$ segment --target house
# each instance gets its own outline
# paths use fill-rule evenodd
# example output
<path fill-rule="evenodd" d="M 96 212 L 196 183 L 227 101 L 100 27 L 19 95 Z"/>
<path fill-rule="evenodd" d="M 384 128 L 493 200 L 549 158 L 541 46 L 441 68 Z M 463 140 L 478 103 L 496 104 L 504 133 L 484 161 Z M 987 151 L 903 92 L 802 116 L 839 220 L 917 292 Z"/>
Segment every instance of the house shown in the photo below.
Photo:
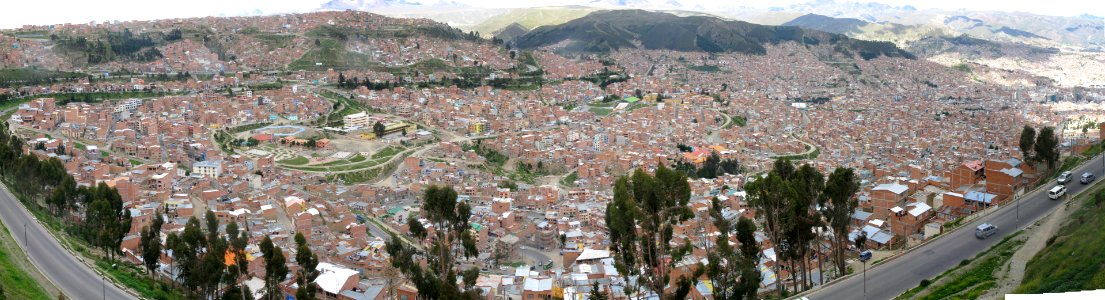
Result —
<path fill-rule="evenodd" d="M 324 262 L 320 262 L 315 269 L 320 272 L 314 282 L 319 288 L 321 293 L 325 293 L 326 298 L 335 298 L 344 291 L 352 290 L 357 284 L 359 279 L 359 273 L 355 270 Z"/>
<path fill-rule="evenodd" d="M 950 170 L 948 175 L 950 188 L 955 189 L 967 185 L 972 185 L 977 183 L 985 178 L 985 174 L 982 161 L 976 160 L 963 163 Z"/>
<path fill-rule="evenodd" d="M 553 295 L 553 279 L 548 277 L 527 277 L 524 282 L 523 286 L 522 297 L 523 300 L 541 299 L 552 299 Z"/>
<path fill-rule="evenodd" d="M 888 212 L 891 208 L 902 205 L 908 194 L 909 187 L 908 186 L 896 183 L 890 183 L 888 184 L 881 184 L 873 188 L 870 197 L 874 215 L 878 217 L 883 217 L 888 216 Z"/>

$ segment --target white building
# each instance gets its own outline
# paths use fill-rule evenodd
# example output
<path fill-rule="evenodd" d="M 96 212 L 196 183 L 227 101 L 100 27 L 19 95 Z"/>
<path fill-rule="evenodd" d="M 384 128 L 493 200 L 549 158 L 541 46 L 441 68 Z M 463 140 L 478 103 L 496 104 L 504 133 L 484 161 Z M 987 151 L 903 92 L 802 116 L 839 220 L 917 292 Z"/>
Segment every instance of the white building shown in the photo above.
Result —
<path fill-rule="evenodd" d="M 363 112 L 353 114 L 349 115 L 343 117 L 343 123 L 346 128 L 351 128 L 355 127 L 362 128 L 369 128 L 374 124 L 371 117 L 367 113 Z"/>
<path fill-rule="evenodd" d="M 197 163 L 193 164 L 193 174 L 197 174 L 204 177 L 209 177 L 216 178 L 220 176 L 222 171 L 221 162 L 206 161 L 202 161 Z"/>

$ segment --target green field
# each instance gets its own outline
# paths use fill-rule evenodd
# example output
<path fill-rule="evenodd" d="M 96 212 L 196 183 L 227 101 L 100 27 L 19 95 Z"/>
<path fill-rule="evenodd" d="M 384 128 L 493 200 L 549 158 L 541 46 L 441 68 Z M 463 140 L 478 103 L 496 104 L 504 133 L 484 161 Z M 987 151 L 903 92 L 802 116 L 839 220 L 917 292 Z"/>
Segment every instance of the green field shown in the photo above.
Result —
<path fill-rule="evenodd" d="M 25 268 L 33 268 L 33 266 L 23 253 L 21 248 L 17 245 L 7 228 L 0 224 L 0 259 L 0 287 L 2 287 L 2 292 L 0 292 L 0 299 L 53 299 L 40 284 L 32 278 Z"/>
<path fill-rule="evenodd" d="M 308 159 L 302 156 L 297 156 L 297 157 L 290 159 L 278 161 L 278 163 L 288 165 L 305 165 L 310 162 L 309 161 Z"/>

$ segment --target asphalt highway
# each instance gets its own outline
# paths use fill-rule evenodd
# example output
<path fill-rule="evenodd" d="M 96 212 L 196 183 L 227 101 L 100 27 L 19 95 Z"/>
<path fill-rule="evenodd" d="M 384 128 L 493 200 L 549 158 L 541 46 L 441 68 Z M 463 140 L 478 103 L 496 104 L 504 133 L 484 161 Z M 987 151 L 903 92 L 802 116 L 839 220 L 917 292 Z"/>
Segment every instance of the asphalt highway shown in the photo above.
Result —
<path fill-rule="evenodd" d="M 70 299 L 136 299 L 132 295 L 118 288 L 83 263 L 79 261 L 64 248 L 46 230 L 4 186 L 0 183 L 0 218 L 11 234 L 28 255 L 33 264 L 46 276 Z"/>
<path fill-rule="evenodd" d="M 945 232 L 944 236 L 889 261 L 874 267 L 868 265 L 865 276 L 859 274 L 811 293 L 807 297 L 814 300 L 827 299 L 891 299 L 911 288 L 918 286 L 921 280 L 931 278 L 955 266 L 962 260 L 972 258 L 977 254 L 987 250 L 1005 237 L 1034 222 L 1065 203 L 1068 199 L 1052 200 L 1046 195 L 1049 189 L 1057 185 L 1054 178 L 1048 178 L 1049 182 L 1046 186 L 1020 198 L 1019 210 L 1016 203 L 1011 203 L 952 232 Z M 1077 182 L 1083 172 L 1093 172 L 1101 181 L 1105 174 L 1100 155 L 1073 171 L 1073 181 L 1066 184 L 1069 198 L 1093 184 L 1086 185 Z M 977 239 L 974 234 L 976 226 L 983 223 L 995 224 L 999 229 L 998 233 L 986 239 Z M 866 293 L 864 289 L 864 276 L 866 280 Z"/>

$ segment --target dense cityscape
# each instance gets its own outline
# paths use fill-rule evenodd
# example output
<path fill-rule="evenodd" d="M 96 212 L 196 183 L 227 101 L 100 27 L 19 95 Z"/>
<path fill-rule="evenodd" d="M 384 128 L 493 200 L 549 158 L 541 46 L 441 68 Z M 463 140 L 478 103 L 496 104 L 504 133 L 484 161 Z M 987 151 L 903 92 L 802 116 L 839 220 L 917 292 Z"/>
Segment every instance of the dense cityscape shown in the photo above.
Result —
<path fill-rule="evenodd" d="M 1003 58 L 973 58 L 966 50 L 927 55 L 895 41 L 866 41 L 823 28 L 760 25 L 716 17 L 637 10 L 595 13 L 513 35 L 463 30 L 446 21 L 346 9 L 275 15 L 29 25 L 0 31 L 0 173 L 5 184 L 3 249 L 36 287 L 21 289 L 0 280 L 1 299 L 755 299 L 768 298 L 883 299 L 997 298 L 1006 295 L 1105 289 L 1099 281 L 1051 283 L 1074 266 L 1049 262 L 1048 249 L 1098 241 L 1059 233 L 1065 218 L 1082 218 L 1103 201 L 1096 184 L 1105 134 L 1104 75 L 1100 39 L 1082 48 L 1048 46 L 1059 38 L 983 41 L 1012 50 Z M 639 19 L 676 18 L 683 24 L 644 29 L 619 24 L 628 13 Z M 1056 49 L 1056 61 L 1077 56 L 1079 63 L 1052 62 L 1056 70 L 1040 71 L 1039 49 Z M 748 37 L 736 42 L 717 37 L 743 30 L 750 36 L 774 34 L 767 43 Z M 693 21 L 698 30 L 688 49 L 678 32 Z M 45 252 L 67 257 L 50 263 L 35 257 Z M 616 36 L 630 34 L 638 39 L 619 47 Z M 661 42 L 636 32 L 645 30 L 673 40 Z M 579 31 L 580 23 L 617 30 Z"/>

